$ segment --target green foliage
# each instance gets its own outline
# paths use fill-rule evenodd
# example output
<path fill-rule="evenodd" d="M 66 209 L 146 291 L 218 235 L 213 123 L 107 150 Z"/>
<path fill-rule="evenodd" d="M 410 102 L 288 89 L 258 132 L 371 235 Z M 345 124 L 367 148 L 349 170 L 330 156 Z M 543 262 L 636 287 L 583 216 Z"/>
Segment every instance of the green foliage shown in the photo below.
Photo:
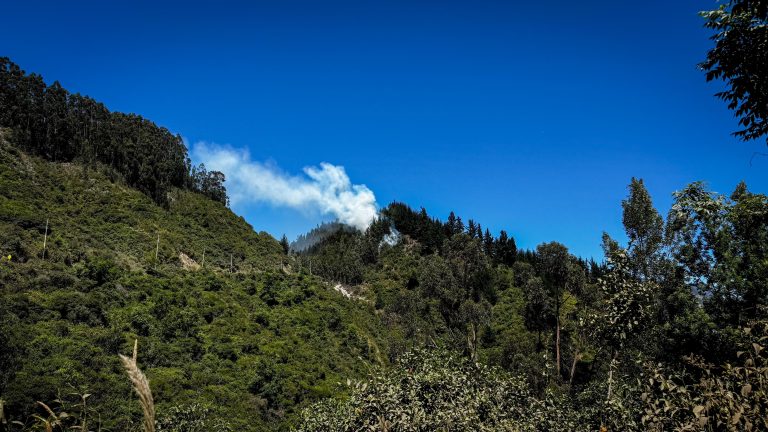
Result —
<path fill-rule="evenodd" d="M 642 179 L 637 179 L 633 177 L 629 186 L 629 195 L 626 200 L 622 200 L 623 216 L 623 222 L 629 242 L 627 248 L 632 257 L 628 263 L 634 266 L 633 273 L 646 280 L 654 277 L 659 258 L 658 254 L 661 247 L 663 238 L 663 221 L 660 215 L 653 206 L 651 198 L 644 185 Z"/>
<path fill-rule="evenodd" d="M 644 382 L 641 398 L 644 403 L 642 421 L 646 428 L 651 431 L 674 430 L 701 430 L 708 431 L 731 430 L 751 431 L 768 429 L 768 358 L 765 351 L 768 338 L 768 322 L 762 321 L 744 329 L 743 351 L 737 352 L 737 365 L 728 363 L 718 366 L 706 363 L 695 357 L 687 359 L 692 371 L 671 372 L 661 365 L 647 364 L 647 378 Z"/>
<path fill-rule="evenodd" d="M 750 320 L 760 318 L 768 301 L 768 199 L 765 195 L 750 193 L 742 183 L 730 198 L 705 191 L 703 183 L 695 183 L 675 194 L 675 202 L 670 212 L 667 231 L 675 258 L 684 270 L 686 282 L 697 292 L 707 294 L 707 310 L 720 325 L 739 326 Z"/>
<path fill-rule="evenodd" d="M 28 74 L 6 57 L 0 57 L 0 127 L 13 128 L 13 142 L 26 151 L 52 161 L 80 161 L 90 168 L 99 163 L 112 168 L 110 174 L 118 176 L 130 186 L 140 190 L 159 204 L 168 205 L 168 192 L 175 188 L 185 188 L 196 191 L 226 205 L 228 201 L 222 173 L 217 171 L 207 172 L 202 164 L 199 168 L 191 166 L 182 138 L 138 115 L 111 112 L 102 104 L 88 97 L 70 93 L 56 81 L 48 87 L 38 74 Z"/>
<path fill-rule="evenodd" d="M 83 418 L 98 419 L 101 430 L 136 430 L 142 417 L 114 354 L 127 351 L 135 337 L 142 340 L 142 366 L 150 380 L 157 406 L 157 430 L 351 430 L 386 427 L 390 430 L 583 430 L 643 430 L 651 421 L 665 425 L 691 424 L 689 411 L 663 412 L 669 382 L 681 387 L 709 375 L 685 363 L 689 353 L 715 365 L 734 357 L 737 345 L 745 340 L 740 329 L 743 320 L 764 317 L 768 231 L 768 199 L 740 185 L 729 199 L 709 192 L 696 183 L 677 194 L 665 227 L 641 181 L 633 179 L 623 207 L 629 242 L 626 248 L 605 235 L 606 264 L 574 258 L 562 243 L 542 243 L 535 251 L 519 251 L 504 231 L 495 239 L 472 219 L 467 226 L 453 214 L 446 223 L 395 202 L 363 233 L 337 223 L 324 225 L 290 246 L 252 228 L 218 201 L 180 187 L 167 190 L 167 206 L 159 206 L 144 194 L 111 179 L 111 169 L 47 161 L 22 153 L 0 135 L 0 257 L 0 295 L 0 388 L 6 417 L 26 424 L 18 428 L 82 427 Z M 757 425 L 750 390 L 763 395 L 751 379 L 763 372 L 759 349 L 749 365 L 713 370 L 715 378 L 687 391 L 692 396 L 678 405 L 697 403 L 722 413 L 727 407 Z M 653 381 L 648 381 L 642 363 L 663 363 Z M 90 394 L 82 410 L 61 394 Z M 702 389 L 729 383 L 716 401 Z M 370 382 L 340 388 L 337 383 L 364 377 L 367 370 Z M 423 351 L 425 345 L 449 350 Z M 666 370 L 683 371 L 670 379 Z M 656 395 L 641 401 L 641 392 Z M 38 401 L 52 401 L 46 410 Z"/>
<path fill-rule="evenodd" d="M 82 166 L 48 162 L 23 154 L 6 143 L 0 143 L 0 226 L 2 255 L 12 254 L 12 260 L 0 260 L 0 387 L 6 418 L 33 424 L 32 414 L 44 415 L 36 401 L 45 401 L 58 413 L 58 393 L 91 393 L 88 403 L 94 419 L 101 417 L 101 430 L 129 430 L 139 424 L 140 412 L 130 401 L 130 386 L 122 375 L 116 354 L 127 350 L 135 337 L 142 339 L 142 365 L 152 384 L 162 428 L 227 423 L 235 430 L 283 429 L 293 421 L 293 415 L 303 404 L 337 393 L 333 384 L 347 377 L 362 376 L 366 367 L 358 359 L 377 364 L 387 361 L 387 342 L 380 324 L 367 304 L 342 298 L 321 279 L 280 271 L 280 261 L 286 259 L 279 243 L 267 234 L 259 233 L 221 204 L 191 191 L 173 190 L 168 208 L 159 207 L 142 193 L 111 182 L 103 172 L 90 170 L 84 178 Z M 41 252 L 46 218 L 49 222 L 45 260 Z M 154 258 L 158 232 L 160 236 L 157 262 Z M 230 273 L 230 255 L 234 272 Z"/>
<path fill-rule="evenodd" d="M 303 413 L 301 425 L 296 431 L 354 431 L 361 430 L 414 431 L 467 431 L 578 430 L 576 422 L 551 402 L 534 399 L 524 378 L 510 375 L 498 369 L 474 364 L 451 353 L 440 350 L 407 352 L 391 369 L 372 371 L 367 382 L 350 383 L 352 390 L 351 396 L 344 400 L 327 400 L 309 407 Z"/>
<path fill-rule="evenodd" d="M 211 418 L 212 410 L 199 404 L 194 403 L 189 405 L 177 406 L 172 407 L 166 410 L 163 416 L 157 421 L 156 428 L 156 432 L 207 432 L 211 431 L 222 432 L 229 432 L 233 430 L 231 426 L 225 420 Z"/>
<path fill-rule="evenodd" d="M 745 140 L 757 139 L 765 135 L 768 143 L 768 71 L 766 67 L 768 63 L 768 2 L 764 0 L 732 0 L 720 5 L 718 9 L 701 12 L 701 16 L 706 20 L 705 27 L 714 31 L 712 38 L 714 46 L 707 54 L 706 60 L 699 65 L 706 73 L 706 81 L 724 80 L 728 89 L 715 95 L 727 103 L 729 109 L 734 110 L 743 129 L 734 134 Z"/>

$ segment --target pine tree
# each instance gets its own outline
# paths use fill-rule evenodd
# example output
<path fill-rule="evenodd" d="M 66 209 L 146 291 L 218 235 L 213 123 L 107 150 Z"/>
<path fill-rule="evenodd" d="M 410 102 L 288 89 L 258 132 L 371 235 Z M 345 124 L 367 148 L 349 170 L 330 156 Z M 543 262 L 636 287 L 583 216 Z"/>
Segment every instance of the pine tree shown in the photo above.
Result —
<path fill-rule="evenodd" d="M 517 250 L 514 238 L 508 237 L 507 231 L 503 230 L 500 233 L 495 245 L 495 257 L 498 263 L 510 266 L 516 261 Z"/>
<path fill-rule="evenodd" d="M 447 221 L 445 225 L 445 232 L 448 238 L 449 237 L 450 237 L 457 233 L 457 219 L 455 213 L 451 211 L 448 217 Z"/>
<path fill-rule="evenodd" d="M 470 238 L 475 238 L 477 231 L 475 223 L 471 218 L 468 222 L 467 230 L 467 234 L 468 234 Z"/>
<path fill-rule="evenodd" d="M 290 250 L 290 245 L 287 237 L 284 233 L 280 241 L 280 246 L 281 244 L 284 254 L 288 254 Z"/>
<path fill-rule="evenodd" d="M 484 237 L 483 241 L 484 247 L 484 251 L 491 261 L 495 261 L 494 256 L 494 239 L 489 230 L 486 228 Z"/>

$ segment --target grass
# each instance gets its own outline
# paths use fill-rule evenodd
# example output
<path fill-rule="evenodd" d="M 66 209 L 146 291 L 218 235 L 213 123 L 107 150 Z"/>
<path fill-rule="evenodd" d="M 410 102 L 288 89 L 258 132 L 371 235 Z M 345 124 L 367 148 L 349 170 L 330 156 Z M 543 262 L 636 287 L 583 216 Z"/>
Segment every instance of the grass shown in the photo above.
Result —
<path fill-rule="evenodd" d="M 134 343 L 133 356 L 129 357 L 119 354 L 120 359 L 130 380 L 134 390 L 139 398 L 143 413 L 143 424 L 144 432 L 155 432 L 155 408 L 152 394 L 148 380 L 143 372 L 139 368 L 137 364 L 138 346 L 138 339 Z"/>

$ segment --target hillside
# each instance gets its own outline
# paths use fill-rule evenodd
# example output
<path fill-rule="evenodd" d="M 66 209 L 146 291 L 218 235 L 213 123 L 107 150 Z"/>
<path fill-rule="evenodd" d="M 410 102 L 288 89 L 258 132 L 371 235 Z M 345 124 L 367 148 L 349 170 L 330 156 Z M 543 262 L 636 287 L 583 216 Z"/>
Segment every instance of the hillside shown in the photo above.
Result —
<path fill-rule="evenodd" d="M 78 401 L 72 392 L 93 394 L 88 400 L 91 418 L 99 418 L 103 430 L 128 430 L 140 422 L 139 408 L 131 401 L 129 383 L 123 377 L 116 354 L 130 352 L 134 338 L 139 340 L 141 365 L 149 374 L 159 413 L 173 413 L 191 406 L 213 418 L 224 419 L 235 430 L 282 429 L 304 403 L 339 392 L 338 381 L 362 375 L 368 365 L 386 360 L 380 357 L 382 330 L 369 305 L 349 301 L 320 279 L 281 271 L 282 247 L 269 234 L 254 232 L 247 223 L 220 203 L 191 191 L 173 190 L 167 211 L 143 194 L 110 179 L 107 167 L 87 171 L 79 164 L 49 162 L 25 154 L 5 142 L 0 147 L 0 251 L 5 258 L 0 263 L 0 346 L 0 389 L 7 418 L 24 421 L 35 409 L 35 401 L 53 402 L 61 392 L 64 401 Z M 182 252 L 202 265 L 205 251 L 205 268 L 185 268 L 179 257 Z M 49 225 L 44 256 L 43 249 L 46 219 Z M 154 257 L 158 233 L 160 237 L 158 261 Z M 233 274 L 228 265 L 232 254 Z"/>
<path fill-rule="evenodd" d="M 660 215 L 643 180 L 631 176 L 621 207 L 626 244 L 602 234 L 604 262 L 575 256 L 565 244 L 550 240 L 527 250 L 519 249 L 511 230 L 491 231 L 479 221 L 451 213 L 444 220 L 424 209 L 393 201 L 358 229 L 337 222 L 320 225 L 293 243 L 259 232 L 229 209 L 224 173 L 192 165 L 182 137 L 138 115 L 109 111 L 104 105 L 27 73 L 0 56 L 0 431 L 75 430 L 169 432 L 236 431 L 557 431 L 768 430 L 768 195 L 750 191 L 743 181 L 728 195 L 710 191 L 703 182 L 694 182 L 673 193 L 671 211 Z M 118 355 L 130 353 L 137 342 L 138 350 L 128 362 L 129 381 Z"/>
<path fill-rule="evenodd" d="M 145 195 L 116 180 L 112 170 L 103 165 L 93 170 L 75 163 L 50 163 L 23 153 L 3 139 L 0 149 L 1 172 L 0 177 L 3 230 L 2 247 L 14 256 L 16 261 L 24 262 L 33 257 L 42 257 L 43 235 L 48 220 L 48 237 L 46 257 L 55 262 L 75 263 L 94 253 L 107 253 L 118 263 L 134 270 L 170 266 L 181 266 L 179 255 L 185 254 L 201 264 L 205 252 L 205 264 L 214 269 L 229 269 L 231 255 L 234 269 L 261 270 L 280 267 L 282 248 L 276 240 L 266 233 L 258 233 L 241 217 L 236 216 L 222 204 L 194 192 L 178 189 L 169 192 L 168 209 L 161 208 Z M 160 238 L 157 263 L 155 257 L 158 234 Z"/>

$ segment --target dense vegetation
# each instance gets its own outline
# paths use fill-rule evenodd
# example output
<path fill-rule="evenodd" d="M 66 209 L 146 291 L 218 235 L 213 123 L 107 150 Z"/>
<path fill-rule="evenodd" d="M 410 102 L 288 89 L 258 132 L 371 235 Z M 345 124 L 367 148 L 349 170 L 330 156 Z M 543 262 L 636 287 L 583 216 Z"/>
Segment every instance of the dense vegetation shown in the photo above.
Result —
<path fill-rule="evenodd" d="M 45 82 L 4 58 L 0 59 L 0 421 L 0 430 L 225 431 L 232 430 L 381 431 L 768 430 L 768 197 L 739 184 L 730 196 L 711 193 L 701 181 L 678 190 L 666 218 L 656 210 L 642 180 L 632 178 L 622 205 L 626 245 L 603 234 L 604 262 L 574 257 L 562 243 L 550 242 L 522 251 L 504 229 L 495 236 L 476 221 L 450 213 L 445 221 L 396 201 L 385 208 L 364 233 L 338 223 L 324 224 L 292 243 L 259 233 L 228 209 L 223 174 L 191 165 L 181 138 L 137 115 L 110 112 L 100 103 Z M 745 140 L 765 136 L 766 2 L 736 0 L 703 15 L 717 34 L 705 64 L 708 79 L 724 79 L 730 89 L 719 94 L 739 116 Z M 146 371 L 154 398 L 150 415 L 138 384 Z M 143 404 L 137 403 L 122 367 L 127 368 Z M 130 352 L 137 339 L 140 348 L 131 360 L 116 355 Z"/>
<path fill-rule="evenodd" d="M 167 205 L 168 195 L 172 188 L 181 188 L 198 191 L 220 202 L 227 203 L 223 174 L 216 171 L 208 172 L 204 166 L 193 168 L 187 156 L 187 150 L 180 137 L 138 115 L 111 112 L 102 104 L 86 96 L 70 93 L 57 81 L 47 86 L 40 74 L 28 74 L 7 58 L 0 57 L 0 127 L 12 128 L 12 142 L 25 151 L 55 161 L 78 161 L 90 168 L 99 162 L 112 168 L 111 175 L 120 177 L 129 185 L 145 193 L 158 203 Z"/>
<path fill-rule="evenodd" d="M 45 162 L 6 144 L 0 146 L 0 278 L 0 393 L 7 419 L 33 423 L 28 415 L 39 411 L 35 401 L 47 402 L 55 411 L 65 406 L 70 413 L 77 411 L 80 399 L 69 393 L 91 394 L 87 406 L 93 429 L 123 431 L 140 424 L 140 410 L 131 400 L 129 382 L 121 375 L 117 352 L 128 353 L 135 337 L 140 340 L 140 365 L 147 371 L 158 406 L 158 421 L 163 424 L 178 423 L 181 416 L 192 422 L 204 413 L 213 421 L 225 421 L 235 430 L 280 429 L 302 403 L 337 393 L 336 382 L 365 372 L 364 360 L 377 365 L 387 348 L 378 344 L 384 339 L 368 305 L 339 297 L 319 278 L 281 271 L 281 261 L 288 263 L 279 243 L 266 233 L 258 233 L 223 205 L 196 193 L 175 189 L 165 210 L 143 194 L 109 179 L 108 174 L 79 165 Z"/>
<path fill-rule="evenodd" d="M 768 426 L 765 397 L 766 359 L 764 353 L 768 298 L 768 198 L 740 184 L 729 197 L 708 192 L 702 183 L 695 183 L 674 194 L 674 204 L 666 220 L 656 211 L 642 181 L 632 178 L 627 199 L 623 201 L 623 221 L 629 241 L 624 247 L 604 234 L 605 264 L 586 262 L 569 254 L 566 247 L 556 242 L 541 244 L 533 251 L 514 254 L 510 237 L 488 238 L 472 220 L 463 230 L 461 219 L 452 214 L 445 223 L 397 203 L 388 207 L 366 233 L 345 232 L 330 236 L 302 256 L 337 267 L 317 268 L 324 276 L 344 282 L 344 269 L 358 268 L 359 292 L 368 296 L 384 316 L 392 359 L 399 358 L 413 345 L 434 346 L 460 353 L 474 364 L 500 367 L 493 373 L 479 365 L 473 383 L 450 388 L 467 373 L 465 368 L 406 356 L 404 369 L 373 373 L 369 384 L 352 386 L 352 399 L 316 405 L 304 414 L 308 430 L 357 430 L 363 426 L 394 430 L 595 430 L 604 425 L 615 431 L 693 427 L 716 431 L 739 424 L 738 430 L 757 430 Z M 433 402 L 488 398 L 501 406 L 474 407 L 466 403 L 468 424 L 450 416 L 459 408 L 448 406 L 420 407 L 427 401 Z M 482 377 L 494 373 L 499 385 L 516 389 L 504 397 L 519 398 L 514 410 L 494 394 L 499 388 Z M 394 247 L 380 241 L 391 227 L 403 236 Z M 489 413 L 480 422 L 474 409 Z"/>

